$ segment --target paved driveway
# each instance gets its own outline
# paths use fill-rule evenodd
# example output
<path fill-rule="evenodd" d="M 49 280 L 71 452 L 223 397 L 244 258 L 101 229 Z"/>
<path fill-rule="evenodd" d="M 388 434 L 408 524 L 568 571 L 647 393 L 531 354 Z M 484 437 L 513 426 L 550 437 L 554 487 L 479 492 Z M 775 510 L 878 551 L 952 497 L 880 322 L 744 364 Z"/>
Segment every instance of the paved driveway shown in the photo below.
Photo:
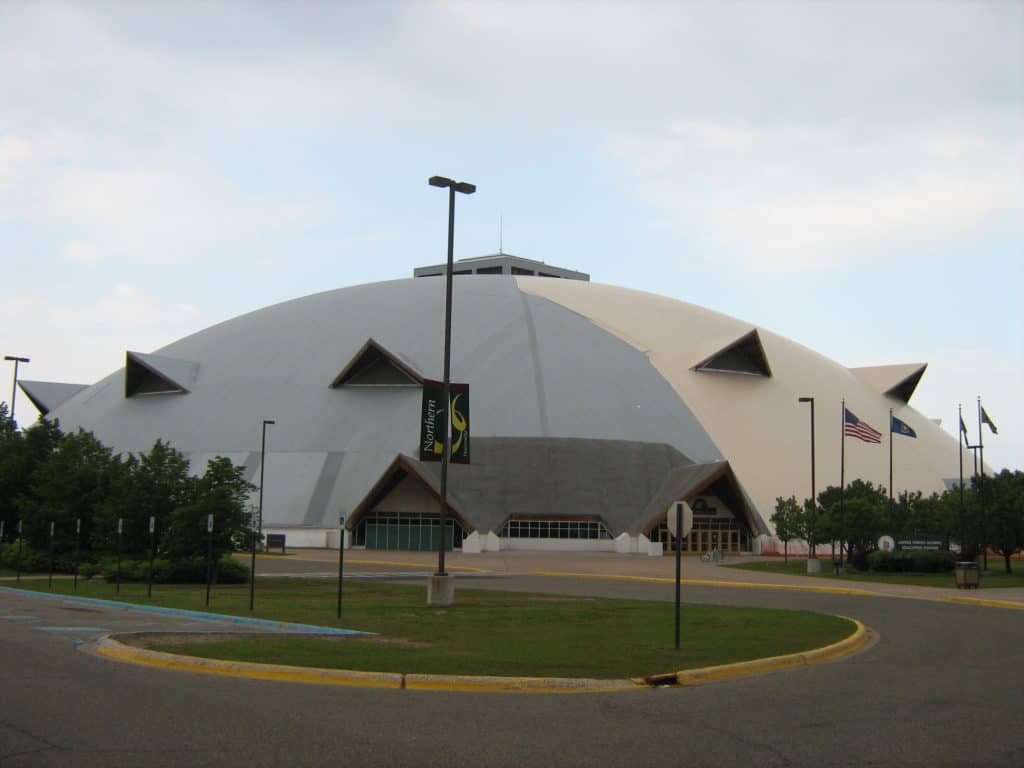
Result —
<path fill-rule="evenodd" d="M 163 620 L 126 611 L 83 613 L 36 598 L 0 592 L 0 766 L 317 766 L 326 764 L 404 766 L 686 765 L 691 766 L 1023 766 L 1024 758 L 1024 611 L 920 600 L 912 596 L 868 596 L 716 586 L 686 586 L 687 601 L 806 608 L 857 617 L 882 635 L 877 645 L 844 661 L 694 688 L 648 690 L 614 694 L 534 695 L 435 693 L 334 688 L 220 678 L 127 666 L 78 651 L 75 644 L 101 631 Z M 452 558 L 450 566 L 490 569 L 493 574 L 464 579 L 465 586 L 671 600 L 672 584 L 648 581 L 530 575 L 544 572 L 611 573 L 658 580 L 671 565 L 654 558 L 619 556 L 558 556 L 556 560 L 502 554 L 503 570 L 488 568 L 481 559 Z M 403 553 L 384 563 L 362 553 L 347 557 L 347 566 L 396 578 L 429 571 L 430 563 Z M 330 571 L 331 553 L 305 553 L 294 559 L 260 559 L 261 572 L 306 562 L 310 571 Z M 683 575 L 701 581 L 744 573 L 690 563 Z"/>

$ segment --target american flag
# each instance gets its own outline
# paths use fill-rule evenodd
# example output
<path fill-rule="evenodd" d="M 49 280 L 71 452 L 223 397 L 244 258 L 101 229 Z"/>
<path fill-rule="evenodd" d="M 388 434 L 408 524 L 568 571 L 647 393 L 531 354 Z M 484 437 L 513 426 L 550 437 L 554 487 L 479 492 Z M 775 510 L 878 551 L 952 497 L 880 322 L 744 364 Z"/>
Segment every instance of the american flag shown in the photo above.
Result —
<path fill-rule="evenodd" d="M 865 422 L 860 420 L 848 409 L 844 408 L 845 415 L 844 420 L 844 434 L 870 443 L 881 443 L 882 433 L 876 430 Z"/>

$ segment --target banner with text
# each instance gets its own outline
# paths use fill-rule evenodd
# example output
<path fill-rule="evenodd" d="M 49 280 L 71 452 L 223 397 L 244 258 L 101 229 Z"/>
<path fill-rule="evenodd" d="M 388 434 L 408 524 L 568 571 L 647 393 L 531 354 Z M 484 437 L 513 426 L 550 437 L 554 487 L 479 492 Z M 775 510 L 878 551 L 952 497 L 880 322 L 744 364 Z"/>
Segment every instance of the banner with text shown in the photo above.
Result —
<path fill-rule="evenodd" d="M 423 379 L 422 390 L 420 461 L 441 461 L 444 448 L 446 410 L 443 405 L 443 382 Z M 470 464 L 470 437 L 469 384 L 450 383 L 452 448 L 449 461 L 453 463 Z"/>

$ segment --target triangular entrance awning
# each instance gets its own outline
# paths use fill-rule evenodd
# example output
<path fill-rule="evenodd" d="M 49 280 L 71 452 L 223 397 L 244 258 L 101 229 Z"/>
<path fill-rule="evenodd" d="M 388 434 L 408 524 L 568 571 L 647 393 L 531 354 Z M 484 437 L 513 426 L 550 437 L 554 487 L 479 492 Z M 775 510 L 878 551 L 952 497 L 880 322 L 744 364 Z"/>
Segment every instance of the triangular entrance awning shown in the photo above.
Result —
<path fill-rule="evenodd" d="M 403 454 L 399 454 L 393 461 L 363 499 L 353 510 L 345 525 L 347 529 L 354 530 L 365 515 L 377 507 L 403 480 L 410 479 L 421 487 L 425 493 L 437 500 L 439 507 L 440 493 L 438 480 L 428 472 L 423 471 L 421 463 Z M 455 519 L 467 530 L 474 530 L 467 522 L 463 514 L 463 504 L 449 487 L 447 493 L 448 515 Z"/>
<path fill-rule="evenodd" d="M 128 351 L 126 354 L 125 397 L 168 394 L 184 394 L 191 391 L 198 369 L 198 363 L 154 355 Z"/>
<path fill-rule="evenodd" d="M 849 369 L 866 384 L 880 393 L 897 399 L 903 402 L 908 403 L 927 367 L 927 363 L 906 364 L 855 368 Z"/>
<path fill-rule="evenodd" d="M 641 530 L 648 532 L 664 521 L 669 504 L 678 500 L 689 501 L 702 494 L 711 493 L 717 496 L 744 521 L 753 533 L 766 533 L 767 529 L 743 492 L 728 462 L 723 461 L 675 469 L 669 475 L 645 508 L 644 515 L 645 523 Z"/>
<path fill-rule="evenodd" d="M 718 372 L 771 377 L 771 370 L 758 331 L 755 329 L 694 365 L 693 370 L 703 372 Z"/>
<path fill-rule="evenodd" d="M 391 387 L 419 387 L 422 383 L 423 377 L 409 364 L 401 360 L 371 338 L 363 346 L 337 376 L 331 384 L 331 388 L 348 387 L 386 388 Z"/>
<path fill-rule="evenodd" d="M 88 387 L 88 385 L 65 383 L 20 380 L 18 384 L 21 389 L 43 417 L 75 395 Z"/>

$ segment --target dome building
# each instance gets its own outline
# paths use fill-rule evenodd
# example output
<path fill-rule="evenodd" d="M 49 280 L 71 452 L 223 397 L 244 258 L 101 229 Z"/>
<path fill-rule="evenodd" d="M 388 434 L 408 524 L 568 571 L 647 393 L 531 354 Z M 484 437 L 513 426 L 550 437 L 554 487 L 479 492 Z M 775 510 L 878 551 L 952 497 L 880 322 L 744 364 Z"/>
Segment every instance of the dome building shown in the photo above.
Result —
<path fill-rule="evenodd" d="M 449 468 L 450 543 L 466 552 L 530 548 L 661 552 L 666 511 L 674 500 L 690 501 L 696 523 L 683 548 L 756 552 L 772 531 L 769 521 L 777 496 L 809 496 L 809 413 L 798 397 L 816 397 L 817 487 L 839 483 L 842 400 L 861 419 L 884 433 L 890 410 L 918 433 L 911 446 L 898 445 L 897 489 L 940 491 L 957 462 L 957 442 L 907 404 L 925 368 L 924 364 L 852 370 L 760 327 L 692 304 L 620 287 L 590 283 L 585 274 L 503 254 L 455 262 L 451 380 L 469 384 L 471 405 L 471 463 Z M 84 428 L 120 452 L 146 452 L 158 437 L 171 442 L 200 474 L 217 454 L 245 466 L 247 479 L 259 484 L 261 420 L 274 419 L 267 431 L 263 529 L 287 535 L 289 546 L 338 546 L 338 517 L 344 514 L 346 546 L 386 549 L 437 549 L 439 465 L 418 460 L 422 380 L 441 378 L 444 308 L 443 267 L 419 267 L 414 278 L 343 288 L 270 306 L 205 329 L 150 354 L 128 351 L 124 367 L 91 386 L 22 381 L 21 388 L 47 418 L 56 418 L 65 430 Z M 888 482 L 888 433 L 880 445 L 846 440 L 846 477 Z"/>

